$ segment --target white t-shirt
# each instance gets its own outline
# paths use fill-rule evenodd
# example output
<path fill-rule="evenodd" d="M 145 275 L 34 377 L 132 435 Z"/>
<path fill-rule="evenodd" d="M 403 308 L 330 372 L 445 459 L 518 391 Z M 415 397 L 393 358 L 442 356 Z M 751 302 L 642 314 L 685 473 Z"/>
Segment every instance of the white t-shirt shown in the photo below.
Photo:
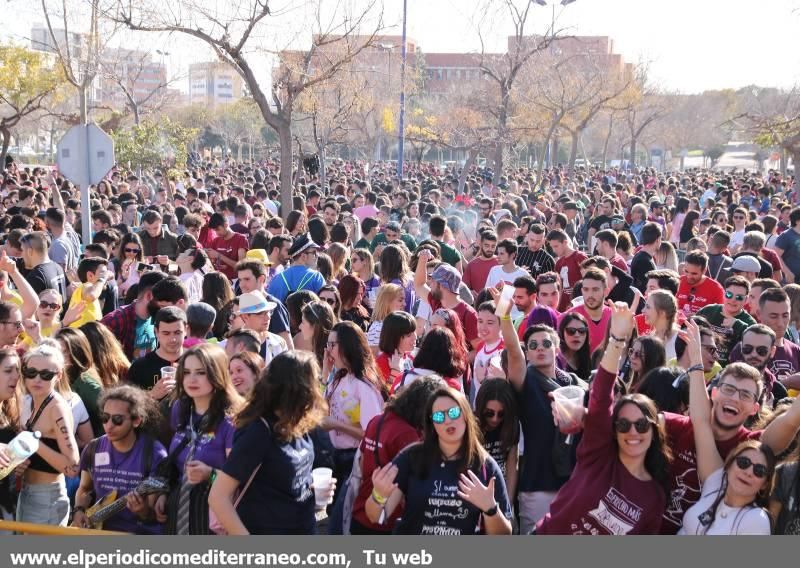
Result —
<path fill-rule="evenodd" d="M 503 267 L 498 265 L 491 268 L 486 281 L 485 288 L 495 287 L 499 282 L 503 282 L 507 284 L 512 284 L 518 278 L 524 276 L 530 276 L 530 273 L 525 269 L 518 266 L 514 272 L 508 273 L 503 270 Z"/>
<path fill-rule="evenodd" d="M 80 396 L 73 392 L 71 392 L 66 395 L 61 397 L 69 404 L 72 411 L 74 426 L 74 434 L 77 434 L 78 427 L 82 424 L 90 420 L 86 407 Z M 25 395 L 23 401 L 21 416 L 22 423 L 25 424 L 32 414 L 31 407 L 31 395 Z"/>
<path fill-rule="evenodd" d="M 370 325 L 367 332 L 368 345 L 371 347 L 378 347 L 383 324 L 383 320 L 378 321 L 373 321 Z"/>
<path fill-rule="evenodd" d="M 717 498 L 722 486 L 724 469 L 720 468 L 710 475 L 702 485 L 702 493 L 700 499 L 692 506 L 685 513 L 679 535 L 771 535 L 771 523 L 768 513 L 762 508 L 754 506 L 750 507 L 729 507 L 722 500 L 717 507 L 716 514 L 707 531 L 703 532 L 705 527 L 701 524 L 700 519 L 711 507 Z"/>
<path fill-rule="evenodd" d="M 728 248 L 732 250 L 739 247 L 743 244 L 743 240 L 745 233 L 744 229 L 738 231 L 732 232 Z"/>

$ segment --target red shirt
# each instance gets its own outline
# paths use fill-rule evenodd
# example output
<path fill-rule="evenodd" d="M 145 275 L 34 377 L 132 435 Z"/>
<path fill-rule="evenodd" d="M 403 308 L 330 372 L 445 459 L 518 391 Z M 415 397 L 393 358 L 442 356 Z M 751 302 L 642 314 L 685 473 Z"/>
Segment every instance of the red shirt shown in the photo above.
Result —
<path fill-rule="evenodd" d="M 774 273 L 782 270 L 780 259 L 775 251 L 767 248 L 762 248 L 761 253 L 764 259 L 772 266 Z"/>
<path fill-rule="evenodd" d="M 701 493 L 701 486 L 697 473 L 695 442 L 691 420 L 686 416 L 663 412 L 666 426 L 668 444 L 673 454 L 673 460 L 670 467 L 670 493 L 661 526 L 660 534 L 675 534 L 681 527 L 684 514 L 691 506 L 699 500 Z M 742 426 L 731 439 L 724 441 L 717 441 L 717 448 L 723 460 L 742 441 L 760 438 L 762 431 L 751 431 Z"/>
<path fill-rule="evenodd" d="M 627 264 L 623 258 L 619 254 L 615 254 L 613 258 L 609 261 L 612 265 L 617 267 L 621 270 L 626 273 L 631 272 Z"/>
<path fill-rule="evenodd" d="M 564 315 L 574 312 L 578 313 L 584 317 L 588 323 L 590 349 L 590 353 L 593 353 L 597 347 L 601 345 L 605 338 L 609 320 L 611 317 L 611 308 L 604 305 L 601 320 L 596 322 L 589 316 L 584 305 L 579 305 L 562 314 L 562 320 Z M 558 321 L 560 326 L 561 319 Z"/>
<path fill-rule="evenodd" d="M 458 316 L 464 331 L 466 339 L 470 344 L 467 348 L 471 348 L 471 343 L 477 336 L 477 313 L 473 307 L 460 300 L 458 304 L 453 310 Z M 432 294 L 429 293 L 427 300 L 433 313 L 442 306 L 441 302 L 433 298 Z"/>
<path fill-rule="evenodd" d="M 239 261 L 239 250 L 247 251 L 249 247 L 248 239 L 243 235 L 235 232 L 227 240 L 223 237 L 218 237 L 213 240 L 209 248 L 232 260 Z M 219 272 L 223 273 L 231 280 L 235 279 L 237 275 L 235 267 L 227 265 L 220 258 L 213 261 L 215 267 Z"/>
<path fill-rule="evenodd" d="M 404 508 L 400 504 L 382 526 L 372 523 L 367 516 L 365 510 L 366 500 L 370 498 L 373 487 L 371 480 L 373 472 L 377 465 L 383 466 L 391 462 L 396 455 L 407 446 L 421 440 L 421 436 L 411 425 L 391 411 L 374 417 L 368 424 L 360 446 L 362 454 L 362 482 L 353 506 L 353 519 L 362 525 L 376 531 L 391 533 L 395 523 L 402 514 Z M 377 453 L 378 463 L 376 463 L 376 438 L 378 434 L 378 425 L 382 420 L 379 436 L 377 443 Z"/>
<path fill-rule="evenodd" d="M 573 251 L 569 256 L 558 258 L 555 264 L 555 272 L 559 274 L 561 280 L 562 290 L 558 311 L 563 312 L 569 308 L 572 298 L 572 290 L 574 285 L 582 279 L 580 264 L 588 258 L 585 254 L 579 251 Z"/>
<path fill-rule="evenodd" d="M 463 281 L 472 291 L 479 292 L 484 289 L 490 271 L 493 267 L 499 265 L 496 257 L 489 258 L 477 257 L 468 263 L 464 271 L 463 277 Z"/>
<path fill-rule="evenodd" d="M 555 535 L 654 534 L 658 531 L 666 502 L 666 496 L 656 480 L 644 481 L 635 478 L 619 460 L 612 420 L 615 375 L 600 367 L 592 384 L 583 437 L 577 449 L 577 464 L 568 482 L 561 487 L 547 514 L 537 525 L 536 534 Z"/>
<path fill-rule="evenodd" d="M 677 297 L 679 309 L 683 311 L 687 316 L 696 314 L 702 308 L 708 305 L 715 304 L 722 304 L 724 301 L 724 290 L 721 284 L 709 277 L 703 277 L 703 280 L 698 284 L 693 286 L 688 283 L 685 277 L 681 277 Z"/>

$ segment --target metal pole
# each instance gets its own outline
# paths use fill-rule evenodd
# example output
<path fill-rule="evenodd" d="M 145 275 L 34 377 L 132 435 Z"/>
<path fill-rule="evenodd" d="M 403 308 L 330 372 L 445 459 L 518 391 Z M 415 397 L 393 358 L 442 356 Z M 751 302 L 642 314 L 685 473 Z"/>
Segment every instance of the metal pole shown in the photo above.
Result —
<path fill-rule="evenodd" d="M 407 0 L 403 0 L 403 18 L 402 41 L 401 64 L 401 85 L 400 102 L 399 129 L 398 138 L 399 140 L 397 174 L 401 181 L 403 177 L 404 145 L 404 126 L 405 104 L 405 71 L 407 51 L 406 41 L 407 5 Z"/>
<path fill-rule="evenodd" d="M 89 125 L 86 123 L 82 125 L 81 136 L 82 141 L 81 145 L 85 154 L 86 164 L 85 176 L 79 186 L 81 202 L 82 252 L 88 244 L 91 244 L 91 220 L 90 191 L 91 153 L 89 131 Z"/>

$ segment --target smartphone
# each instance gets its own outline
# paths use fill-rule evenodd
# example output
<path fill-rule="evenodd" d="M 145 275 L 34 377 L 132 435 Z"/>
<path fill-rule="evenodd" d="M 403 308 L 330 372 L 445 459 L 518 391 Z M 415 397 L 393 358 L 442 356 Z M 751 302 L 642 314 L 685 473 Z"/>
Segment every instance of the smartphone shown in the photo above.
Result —
<path fill-rule="evenodd" d="M 153 266 L 149 264 L 143 262 L 139 262 L 137 268 L 138 271 L 144 271 L 153 270 Z"/>

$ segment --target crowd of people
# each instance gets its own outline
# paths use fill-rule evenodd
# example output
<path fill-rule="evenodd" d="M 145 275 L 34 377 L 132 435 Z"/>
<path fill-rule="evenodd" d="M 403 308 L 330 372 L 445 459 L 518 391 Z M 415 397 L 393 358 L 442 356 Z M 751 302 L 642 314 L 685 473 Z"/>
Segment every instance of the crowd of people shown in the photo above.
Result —
<path fill-rule="evenodd" d="M 117 167 L 90 191 L 91 242 L 82 242 L 80 191 L 48 167 L 24 167 L 8 160 L 0 190 L 0 469 L 11 462 L 8 443 L 24 430 L 41 433 L 38 450 L 0 482 L 0 513 L 4 519 L 142 534 L 800 534 L 800 402 L 800 192 L 779 172 L 658 172 L 652 169 L 550 168 L 539 177 L 527 168 L 459 170 L 424 163 L 410 166 L 400 179 L 387 163 L 333 162 L 321 187 L 317 173 L 295 171 L 292 211 L 281 211 L 279 172 L 274 164 L 214 159 L 194 162 L 184 171 L 133 173 Z M 322 485 L 324 467 L 332 471 L 332 482 Z"/>

